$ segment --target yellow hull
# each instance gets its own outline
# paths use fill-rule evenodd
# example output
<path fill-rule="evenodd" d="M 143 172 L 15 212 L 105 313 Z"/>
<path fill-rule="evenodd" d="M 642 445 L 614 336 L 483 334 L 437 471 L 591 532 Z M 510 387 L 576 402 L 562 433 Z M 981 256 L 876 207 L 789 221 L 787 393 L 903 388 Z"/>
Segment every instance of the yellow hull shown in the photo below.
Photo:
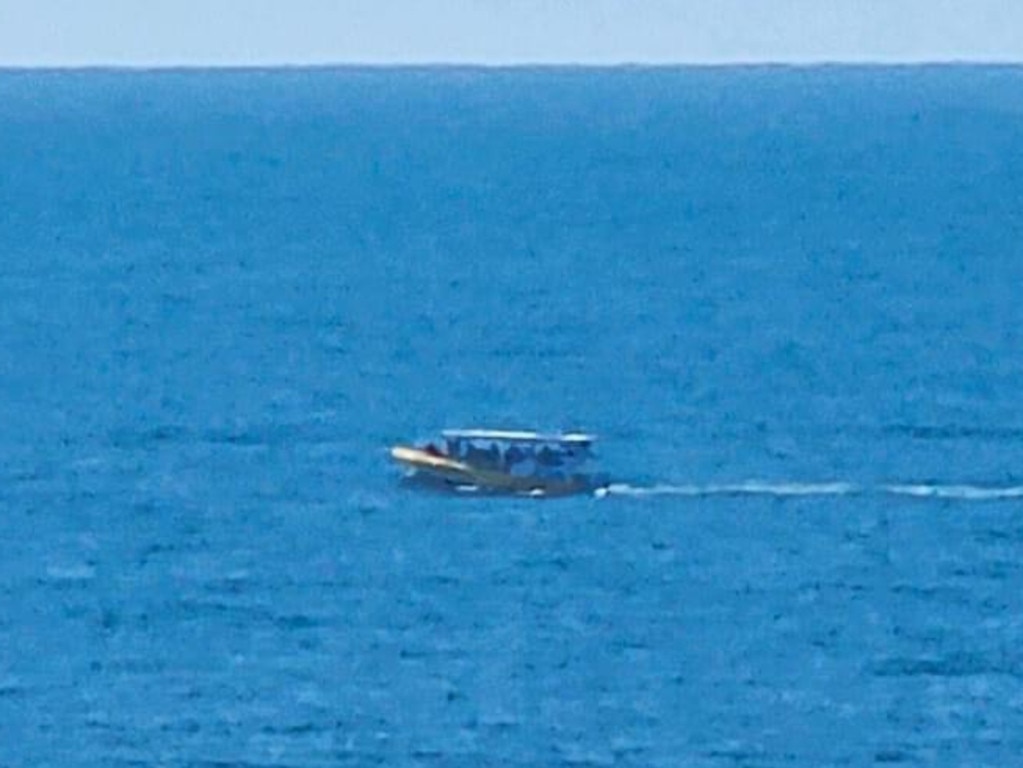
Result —
<path fill-rule="evenodd" d="M 502 471 L 479 468 L 442 456 L 438 456 L 416 448 L 398 446 L 391 449 L 391 456 L 397 463 L 421 476 L 455 487 L 471 486 L 487 492 L 518 494 L 564 495 L 580 493 L 590 489 L 590 484 L 583 478 L 559 479 L 515 476 Z"/>

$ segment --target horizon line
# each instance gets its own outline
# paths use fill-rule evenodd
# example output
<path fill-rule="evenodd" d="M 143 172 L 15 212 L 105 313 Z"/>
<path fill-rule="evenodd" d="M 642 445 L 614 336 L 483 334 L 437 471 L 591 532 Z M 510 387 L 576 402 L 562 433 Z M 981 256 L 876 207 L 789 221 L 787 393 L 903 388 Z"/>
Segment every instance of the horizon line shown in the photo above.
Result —
<path fill-rule="evenodd" d="M 183 71 L 263 71 L 267 70 L 422 69 L 502 70 L 523 69 L 581 69 L 598 70 L 621 69 L 683 69 L 771 68 L 784 69 L 828 68 L 998 67 L 1005 68 L 1023 68 L 1023 60 L 1007 59 L 931 58 L 911 59 L 822 59 L 809 60 L 759 59 L 721 61 L 691 60 L 669 61 L 628 61 L 588 62 L 528 60 L 503 62 L 450 61 L 439 60 L 379 62 L 375 61 L 271 62 L 205 62 L 113 63 L 107 62 L 85 63 L 43 63 L 29 64 L 0 62 L 0 72 L 33 72 L 113 71 L 136 72 Z"/>

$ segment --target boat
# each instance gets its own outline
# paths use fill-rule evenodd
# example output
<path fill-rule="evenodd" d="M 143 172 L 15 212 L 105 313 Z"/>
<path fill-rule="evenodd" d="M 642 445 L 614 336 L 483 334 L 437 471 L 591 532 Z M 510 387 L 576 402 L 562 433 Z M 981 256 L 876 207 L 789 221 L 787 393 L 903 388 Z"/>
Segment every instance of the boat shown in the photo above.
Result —
<path fill-rule="evenodd" d="M 537 432 L 482 429 L 448 429 L 441 432 L 441 440 L 420 445 L 398 445 L 391 448 L 391 457 L 403 468 L 410 483 L 440 490 L 481 493 L 541 496 L 560 496 L 595 492 L 608 485 L 605 475 L 592 472 L 594 436 L 580 433 L 564 433 L 546 434 Z"/>

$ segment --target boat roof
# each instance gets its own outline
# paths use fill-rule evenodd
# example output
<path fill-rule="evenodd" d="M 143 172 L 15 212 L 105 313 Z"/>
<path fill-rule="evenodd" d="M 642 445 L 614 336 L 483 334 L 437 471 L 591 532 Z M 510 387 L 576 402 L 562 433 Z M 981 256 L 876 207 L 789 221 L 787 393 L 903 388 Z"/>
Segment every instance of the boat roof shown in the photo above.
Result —
<path fill-rule="evenodd" d="M 477 429 L 447 429 L 442 432 L 444 439 L 461 440 L 490 440 L 508 442 L 543 443 L 555 443 L 581 445 L 589 444 L 596 440 L 595 436 L 582 433 L 543 433 L 528 431 Z"/>

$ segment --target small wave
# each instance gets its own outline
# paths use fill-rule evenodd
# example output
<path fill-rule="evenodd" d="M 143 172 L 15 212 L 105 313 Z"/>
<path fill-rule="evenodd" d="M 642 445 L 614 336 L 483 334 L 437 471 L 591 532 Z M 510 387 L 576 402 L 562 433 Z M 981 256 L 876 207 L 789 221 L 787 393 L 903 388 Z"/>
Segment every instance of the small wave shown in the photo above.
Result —
<path fill-rule="evenodd" d="M 388 510 L 390 504 L 386 497 L 370 491 L 356 490 L 349 495 L 348 502 L 350 505 L 365 514 Z"/>
<path fill-rule="evenodd" d="M 882 428 L 884 434 L 907 437 L 920 440 L 983 440 L 1011 442 L 1019 442 L 1023 437 L 1023 428 L 1012 426 L 985 426 L 950 424 L 942 425 L 922 425 L 896 424 Z"/>
<path fill-rule="evenodd" d="M 67 585 L 80 584 L 92 581 L 95 578 L 96 570 L 94 566 L 90 564 L 80 564 L 82 565 L 59 566 L 50 566 L 46 568 L 46 573 L 47 581 L 54 584 Z"/>
<path fill-rule="evenodd" d="M 26 690 L 20 679 L 12 676 L 0 677 L 0 698 L 18 696 L 23 694 Z"/>

